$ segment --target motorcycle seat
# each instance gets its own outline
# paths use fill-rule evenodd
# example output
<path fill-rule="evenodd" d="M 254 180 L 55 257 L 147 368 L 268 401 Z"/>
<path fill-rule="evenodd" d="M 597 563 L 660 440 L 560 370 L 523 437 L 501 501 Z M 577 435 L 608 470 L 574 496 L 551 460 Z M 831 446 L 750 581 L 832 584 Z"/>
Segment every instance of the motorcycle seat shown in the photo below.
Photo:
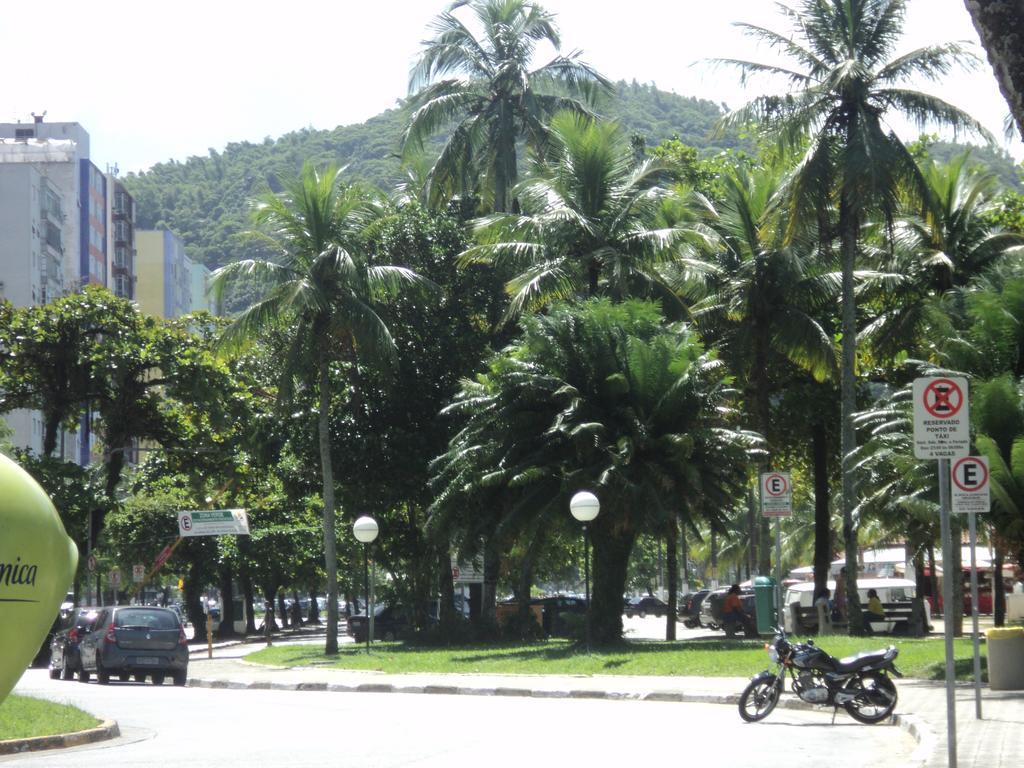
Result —
<path fill-rule="evenodd" d="M 845 657 L 837 661 L 836 666 L 836 672 L 851 672 L 856 671 L 865 667 L 884 660 L 891 653 L 895 651 L 895 647 L 891 646 L 889 648 L 878 650 L 861 652 L 853 656 Z"/>

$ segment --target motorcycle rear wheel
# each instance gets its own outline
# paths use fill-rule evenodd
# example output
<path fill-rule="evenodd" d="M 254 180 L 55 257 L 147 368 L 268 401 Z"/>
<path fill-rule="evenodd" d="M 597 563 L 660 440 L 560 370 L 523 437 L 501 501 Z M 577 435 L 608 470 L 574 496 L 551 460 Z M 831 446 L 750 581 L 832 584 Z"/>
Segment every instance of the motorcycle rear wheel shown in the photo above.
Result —
<path fill-rule="evenodd" d="M 855 720 L 864 724 L 876 724 L 889 718 L 894 710 L 898 699 L 896 687 L 888 676 L 878 673 L 868 673 L 851 681 L 845 690 L 857 693 L 857 697 L 843 705 L 846 710 Z"/>
<path fill-rule="evenodd" d="M 768 716 L 776 706 L 779 696 L 779 690 L 776 684 L 776 678 L 766 679 L 753 680 L 742 693 L 739 702 L 739 715 L 747 722 L 757 722 Z"/>

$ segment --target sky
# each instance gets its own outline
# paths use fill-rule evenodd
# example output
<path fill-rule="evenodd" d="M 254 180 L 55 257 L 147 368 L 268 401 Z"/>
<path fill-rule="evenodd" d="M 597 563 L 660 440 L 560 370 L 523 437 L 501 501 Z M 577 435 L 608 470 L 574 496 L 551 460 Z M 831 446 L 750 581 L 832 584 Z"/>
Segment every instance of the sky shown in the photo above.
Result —
<path fill-rule="evenodd" d="M 101 169 L 116 165 L 122 175 L 172 159 L 182 161 L 238 141 L 258 142 L 307 127 L 326 129 L 360 122 L 393 106 L 407 94 L 409 70 L 429 32 L 430 22 L 449 0 L 178 0 L 168 3 L 139 0 L 49 0 L 44 3 L 5 3 L 0 29 L 0 122 L 32 121 L 31 113 L 45 113 L 47 122 L 79 122 L 90 134 L 92 159 Z M 762 79 L 741 87 L 736 71 L 708 66 L 708 57 L 778 61 L 773 51 L 758 47 L 731 24 L 740 20 L 786 32 L 786 25 L 770 0 L 542 0 L 542 5 L 556 16 L 564 52 L 580 49 L 585 60 L 610 79 L 655 83 L 660 89 L 736 106 L 780 84 Z M 946 99 L 978 118 L 1018 160 L 1024 157 L 1022 143 L 1004 144 L 1002 125 L 1007 109 L 979 45 L 980 62 L 973 72 L 958 73 L 942 82 L 913 84 Z M 962 0 L 910 0 L 902 53 L 927 44 L 955 40 L 978 41 Z M 918 130 L 894 125 L 909 140 Z"/>

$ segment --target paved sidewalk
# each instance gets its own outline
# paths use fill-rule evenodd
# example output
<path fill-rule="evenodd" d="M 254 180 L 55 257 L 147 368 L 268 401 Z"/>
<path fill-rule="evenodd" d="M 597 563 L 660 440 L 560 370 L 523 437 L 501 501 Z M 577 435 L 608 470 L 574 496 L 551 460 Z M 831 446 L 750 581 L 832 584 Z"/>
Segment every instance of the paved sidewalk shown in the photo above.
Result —
<path fill-rule="evenodd" d="M 247 663 L 241 657 L 259 647 L 243 645 L 217 648 L 213 659 L 208 659 L 205 649 L 194 649 L 189 672 L 189 685 L 202 687 L 422 694 L 618 699 L 735 704 L 748 679 L 741 678 L 651 677 L 623 676 L 546 676 L 470 674 L 385 674 L 376 672 L 313 668 L 288 669 Z M 959 684 L 956 689 L 957 745 L 958 765 L 967 768 L 1017 768 L 1024 757 L 1024 691 L 993 691 L 983 687 L 983 720 L 976 720 L 974 689 L 972 684 Z M 897 681 L 900 698 L 894 721 L 913 735 L 920 745 L 915 752 L 915 763 L 930 768 L 948 767 L 946 693 L 945 684 L 919 680 L 904 679 Z M 807 707 L 789 692 L 780 700 L 780 706 Z M 742 725 L 737 713 L 737 725 Z"/>

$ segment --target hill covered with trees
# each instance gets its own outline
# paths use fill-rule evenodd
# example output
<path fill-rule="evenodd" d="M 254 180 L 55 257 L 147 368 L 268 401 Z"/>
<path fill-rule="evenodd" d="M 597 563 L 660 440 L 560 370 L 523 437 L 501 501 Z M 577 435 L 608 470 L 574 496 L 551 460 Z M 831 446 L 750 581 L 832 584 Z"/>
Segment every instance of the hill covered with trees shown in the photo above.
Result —
<path fill-rule="evenodd" d="M 326 130 L 303 129 L 259 143 L 245 142 L 229 143 L 222 152 L 211 150 L 208 156 L 157 164 L 142 174 L 129 174 L 124 180 L 136 200 L 139 228 L 168 228 L 181 237 L 191 258 L 213 268 L 241 259 L 248 246 L 242 234 L 250 228 L 248 201 L 257 194 L 276 185 L 279 177 L 296 174 L 305 160 L 321 166 L 331 161 L 348 167 L 348 176 L 362 180 L 389 191 L 403 178 L 399 155 L 402 133 L 407 123 L 407 113 L 399 107 L 372 117 L 363 123 Z M 640 136 L 649 147 L 674 137 L 705 152 L 738 146 L 736 137 L 713 138 L 715 125 L 724 109 L 713 102 L 670 93 L 635 82 L 618 82 L 614 94 L 597 107 L 600 114 L 619 122 L 628 133 Z"/>

